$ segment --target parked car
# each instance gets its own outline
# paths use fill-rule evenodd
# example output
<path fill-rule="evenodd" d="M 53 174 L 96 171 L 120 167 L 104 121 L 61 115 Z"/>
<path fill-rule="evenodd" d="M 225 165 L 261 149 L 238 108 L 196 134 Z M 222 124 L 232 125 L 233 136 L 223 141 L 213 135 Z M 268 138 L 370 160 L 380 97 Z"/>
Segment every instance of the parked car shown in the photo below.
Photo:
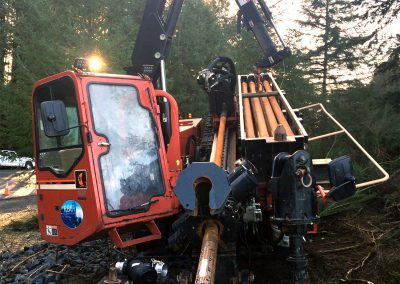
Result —
<path fill-rule="evenodd" d="M 19 157 L 17 153 L 15 151 L 9 150 L 0 150 L 0 167 L 17 167 L 24 168 L 28 170 L 32 169 L 35 165 L 35 163 L 34 159 L 27 157 Z"/>

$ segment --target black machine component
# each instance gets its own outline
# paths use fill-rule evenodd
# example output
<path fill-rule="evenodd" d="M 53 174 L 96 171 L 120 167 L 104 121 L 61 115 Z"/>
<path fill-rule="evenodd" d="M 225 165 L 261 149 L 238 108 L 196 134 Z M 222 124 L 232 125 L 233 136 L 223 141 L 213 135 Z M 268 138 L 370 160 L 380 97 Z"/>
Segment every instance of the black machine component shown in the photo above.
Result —
<path fill-rule="evenodd" d="M 310 155 L 303 150 L 299 150 L 292 155 L 285 153 L 280 153 L 275 157 L 273 165 L 273 173 L 271 181 L 274 204 L 274 213 L 271 219 L 274 223 L 285 228 L 285 232 L 289 235 L 290 241 L 290 253 L 288 261 L 291 265 L 292 271 L 292 276 L 295 283 L 304 283 L 304 280 L 307 276 L 306 267 L 307 269 L 307 259 L 304 253 L 303 237 L 306 232 L 306 226 L 318 222 L 316 200 L 312 177 L 312 165 Z"/>
<path fill-rule="evenodd" d="M 221 238 L 226 244 L 233 243 L 237 241 L 237 236 L 240 226 L 238 220 L 232 217 L 231 214 L 224 214 L 227 212 L 224 212 L 218 215 L 208 216 L 192 216 L 191 214 L 187 213 L 182 214 L 172 225 L 172 233 L 168 239 L 168 245 L 170 249 L 176 252 L 184 250 L 190 245 L 194 244 L 198 246 L 201 244 L 201 239 L 199 233 L 199 228 L 203 228 L 202 224 L 207 221 L 212 220 L 224 225 L 222 227 Z"/>
<path fill-rule="evenodd" d="M 158 273 L 155 267 L 151 263 L 147 263 L 134 259 L 130 260 L 116 263 L 116 267 L 119 272 L 128 276 L 129 280 L 133 281 L 133 283 L 138 284 L 153 284 L 157 282 Z"/>
<path fill-rule="evenodd" d="M 160 76 L 160 61 L 168 55 L 172 39 L 181 10 L 182 6 L 184 0 L 173 0 L 169 8 L 168 15 L 166 20 L 163 19 L 163 15 L 166 4 L 166 0 L 148 0 L 144 10 L 143 17 L 137 37 L 135 47 L 131 58 L 132 62 L 132 66 L 126 68 L 127 73 L 132 75 L 141 74 L 145 74 L 149 76 L 155 84 Z"/>
<path fill-rule="evenodd" d="M 233 61 L 227 57 L 217 57 L 208 67 L 200 72 L 197 79 L 198 82 L 208 94 L 209 98 L 209 108 L 211 113 L 215 115 L 220 116 L 224 109 L 229 117 L 231 115 L 235 112 L 234 101 L 234 95 L 236 83 L 236 73 Z"/>
<path fill-rule="evenodd" d="M 162 133 L 165 146 L 166 150 L 168 149 L 168 145 L 170 141 L 172 135 L 171 114 L 170 105 L 168 101 L 165 97 L 156 97 L 157 103 L 160 108 L 160 121 L 162 129 Z"/>
<path fill-rule="evenodd" d="M 232 196 L 235 202 L 242 202 L 256 196 L 255 189 L 257 185 L 257 169 L 248 161 L 243 159 L 236 162 L 237 166 L 229 175 L 214 163 L 210 162 L 194 162 L 183 171 L 179 176 L 174 190 L 187 214 L 194 216 L 219 215 L 223 212 L 228 197 Z"/>
<path fill-rule="evenodd" d="M 281 153 L 276 156 L 273 165 L 272 186 L 272 190 L 274 202 L 274 222 L 282 224 L 293 225 L 306 225 L 318 221 L 317 210 L 315 201 L 315 192 L 313 186 L 313 181 L 311 175 L 311 167 L 312 167 L 310 155 L 306 151 L 300 150 L 291 155 L 285 153 Z"/>
<path fill-rule="evenodd" d="M 255 189 L 257 184 L 257 180 L 256 173 L 257 175 L 257 170 L 254 166 L 249 160 L 241 159 L 236 162 L 237 167 L 229 174 L 228 179 L 231 185 L 231 194 L 237 203 L 238 202 L 246 200 L 251 197 L 256 195 Z"/>
<path fill-rule="evenodd" d="M 205 162 L 210 160 L 210 156 L 211 154 L 214 137 L 214 130 L 213 123 L 211 115 L 208 116 L 208 117 L 203 120 L 206 122 L 204 122 L 201 141 L 200 141 L 198 149 L 198 155 L 195 156 L 198 158 L 198 161 Z"/>
<path fill-rule="evenodd" d="M 354 195 L 356 191 L 355 178 L 353 175 L 352 159 L 348 156 L 342 156 L 331 161 L 328 166 L 329 168 L 329 176 L 330 182 L 333 187 L 328 193 L 328 197 L 332 198 L 335 201 L 340 201 Z"/>
<path fill-rule="evenodd" d="M 275 32 L 279 39 L 283 48 L 282 50 L 278 51 L 269 34 L 265 23 L 257 9 L 256 5 L 253 0 L 248 1 L 240 0 L 236 0 L 237 3 L 240 9 L 238 16 L 238 31 L 239 33 L 243 22 L 246 28 L 251 30 L 259 43 L 264 53 L 265 58 L 256 62 L 256 67 L 268 68 L 278 63 L 285 58 L 291 55 L 291 51 L 290 50 L 281 37 L 274 23 L 272 15 L 264 0 L 257 0 L 257 1 L 263 12 L 270 26 Z"/>
<path fill-rule="evenodd" d="M 190 243 L 201 243 L 201 239 L 199 239 L 197 229 L 206 221 L 213 220 L 222 226 L 221 239 L 226 243 L 233 243 L 237 241 L 237 233 L 239 229 L 241 217 L 236 213 L 236 204 L 240 202 L 247 205 L 244 219 L 247 222 L 257 222 L 261 221 L 261 210 L 254 200 L 256 195 L 255 190 L 257 183 L 256 170 L 250 162 L 245 160 L 238 160 L 236 169 L 229 175 L 219 167 L 212 163 L 193 163 L 182 172 L 179 176 L 174 190 L 182 205 L 185 209 L 185 213 L 176 220 L 172 226 L 173 234 L 168 238 L 169 247 L 174 250 L 179 250 L 184 248 Z"/>
<path fill-rule="evenodd" d="M 182 171 L 178 178 L 174 190 L 185 210 L 195 216 L 202 215 L 215 215 L 220 213 L 223 209 L 230 192 L 230 188 L 227 173 L 214 163 L 208 162 L 201 163 L 195 162 Z"/>

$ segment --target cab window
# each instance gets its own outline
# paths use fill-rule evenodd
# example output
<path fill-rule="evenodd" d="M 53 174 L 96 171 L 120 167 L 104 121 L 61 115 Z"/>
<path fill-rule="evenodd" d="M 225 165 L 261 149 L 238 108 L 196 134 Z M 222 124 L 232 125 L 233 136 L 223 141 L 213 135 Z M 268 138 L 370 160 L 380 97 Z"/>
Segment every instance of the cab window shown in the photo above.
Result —
<path fill-rule="evenodd" d="M 64 102 L 68 118 L 69 128 L 80 125 L 74 84 L 72 78 L 68 77 L 62 77 L 62 78 L 52 81 L 37 88 L 34 93 L 35 122 L 37 157 L 36 157 L 39 169 L 48 169 L 58 176 L 66 176 L 73 167 L 79 160 L 83 152 L 82 140 L 80 127 L 70 129 L 67 135 L 56 137 L 48 137 L 45 133 L 41 116 L 40 108 L 40 104 L 45 101 L 60 100 Z"/>

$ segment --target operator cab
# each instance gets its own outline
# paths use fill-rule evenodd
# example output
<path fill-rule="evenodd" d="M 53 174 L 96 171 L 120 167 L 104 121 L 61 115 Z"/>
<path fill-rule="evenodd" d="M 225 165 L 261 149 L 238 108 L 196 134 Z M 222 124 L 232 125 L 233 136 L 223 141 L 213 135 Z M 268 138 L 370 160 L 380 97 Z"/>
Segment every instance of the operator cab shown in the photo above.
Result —
<path fill-rule="evenodd" d="M 41 80 L 35 84 L 33 92 L 33 123 L 35 142 L 35 155 L 37 162 L 37 174 L 40 231 L 47 241 L 72 245 L 98 233 L 107 232 L 124 247 L 117 228 L 131 224 L 143 227 L 148 231 L 147 237 L 160 238 L 160 234 L 153 220 L 177 214 L 179 203 L 173 194 L 171 185 L 181 167 L 179 146 L 166 148 L 164 144 L 159 117 L 157 98 L 162 97 L 170 102 L 172 113 L 178 117 L 176 103 L 168 93 L 154 89 L 150 80 L 136 76 L 99 74 L 79 71 L 66 71 Z M 171 138 L 172 142 L 179 142 L 179 126 L 177 121 L 173 121 Z"/>

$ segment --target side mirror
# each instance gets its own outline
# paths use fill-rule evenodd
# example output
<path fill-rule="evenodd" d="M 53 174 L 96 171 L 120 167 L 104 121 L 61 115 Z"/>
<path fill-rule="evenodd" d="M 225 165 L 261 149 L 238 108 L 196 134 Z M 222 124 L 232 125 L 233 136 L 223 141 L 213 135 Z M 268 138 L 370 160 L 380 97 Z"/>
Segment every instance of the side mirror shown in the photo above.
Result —
<path fill-rule="evenodd" d="M 355 178 L 353 175 L 352 159 L 348 156 L 343 156 L 333 160 L 329 164 L 329 174 L 330 182 L 333 187 L 327 195 L 332 198 L 336 201 L 340 201 L 345 199 L 355 194 L 356 190 L 355 182 Z"/>
<path fill-rule="evenodd" d="M 64 136 L 69 134 L 69 127 L 67 114 L 65 105 L 63 101 L 59 100 L 52 101 L 45 101 L 40 104 L 41 112 L 41 116 L 43 124 L 45 135 L 49 137 L 53 137 Z"/>

